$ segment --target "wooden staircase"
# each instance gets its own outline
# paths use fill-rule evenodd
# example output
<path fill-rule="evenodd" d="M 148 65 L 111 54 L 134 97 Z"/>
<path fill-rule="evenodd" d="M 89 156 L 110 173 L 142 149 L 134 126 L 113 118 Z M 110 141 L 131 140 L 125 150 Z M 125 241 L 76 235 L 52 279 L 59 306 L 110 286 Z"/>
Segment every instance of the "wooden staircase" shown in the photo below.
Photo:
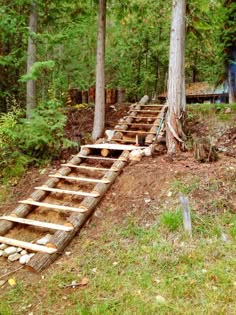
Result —
<path fill-rule="evenodd" d="M 164 115 L 164 107 L 160 105 L 148 105 L 138 104 L 131 107 L 130 111 L 115 128 L 116 133 L 112 140 L 112 143 L 106 143 L 94 144 L 82 146 L 80 152 L 76 155 L 67 163 L 62 164 L 60 169 L 56 173 L 51 175 L 44 185 L 38 186 L 28 199 L 19 201 L 19 206 L 9 214 L 0 216 L 0 243 L 23 248 L 38 253 L 28 262 L 27 267 L 31 270 L 39 272 L 51 264 L 80 230 L 94 210 L 94 209 L 121 171 L 128 161 L 130 152 L 138 148 L 131 143 L 136 143 L 136 136 L 140 134 L 145 135 L 145 147 L 154 140 L 160 127 L 160 123 L 163 119 Z M 6 236 L 16 224 L 23 226 L 31 226 L 56 231 L 45 246 Z M 64 224 L 37 220 L 33 217 L 45 210 L 70 215 L 65 217 Z M 63 201 L 64 195 L 68 195 L 74 203 L 73 206 Z M 66 188 L 73 183 L 73 189 Z M 84 185 L 84 190 L 80 189 L 80 185 Z M 125 142 L 125 145 L 116 142 Z M 121 138 L 117 139 L 117 133 Z M 50 196 L 50 202 L 46 200 Z M 143 117 L 144 112 L 147 116 Z"/>

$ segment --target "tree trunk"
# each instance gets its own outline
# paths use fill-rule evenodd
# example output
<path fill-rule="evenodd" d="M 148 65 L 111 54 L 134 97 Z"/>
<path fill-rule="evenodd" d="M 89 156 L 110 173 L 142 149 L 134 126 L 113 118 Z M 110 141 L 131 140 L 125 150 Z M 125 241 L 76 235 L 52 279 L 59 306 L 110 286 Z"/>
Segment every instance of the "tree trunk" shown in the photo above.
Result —
<path fill-rule="evenodd" d="M 185 24 L 186 2 L 185 0 L 173 0 L 172 11 L 171 40 L 170 41 L 169 66 L 168 89 L 168 106 L 169 106 L 167 118 L 167 142 L 168 154 L 173 154 L 177 153 L 180 149 L 180 144 L 184 142 L 181 138 L 183 135 L 181 123 L 180 119 L 183 111 L 185 108 L 185 85 L 184 64 L 185 60 L 184 56 L 185 38 Z"/>
<path fill-rule="evenodd" d="M 229 84 L 228 82 L 229 88 L 229 103 L 236 103 L 236 47 L 232 47 L 231 50 L 229 64 L 228 78 Z"/>
<path fill-rule="evenodd" d="M 29 19 L 29 32 L 28 39 L 27 60 L 27 74 L 29 74 L 32 68 L 32 67 L 36 61 L 36 45 L 33 38 L 32 34 L 37 32 L 37 21 L 38 17 L 37 10 L 37 1 L 33 0 L 30 14 Z M 30 118 L 32 109 L 36 107 L 36 81 L 31 79 L 27 81 L 26 109 L 27 117 L 28 118 Z"/>
<path fill-rule="evenodd" d="M 105 43 L 106 21 L 106 0 L 99 0 L 98 24 L 97 52 L 96 71 L 96 89 L 95 110 L 94 123 L 92 135 L 93 140 L 99 139 L 103 135 L 105 124 L 105 71 L 104 67 L 105 59 Z"/>

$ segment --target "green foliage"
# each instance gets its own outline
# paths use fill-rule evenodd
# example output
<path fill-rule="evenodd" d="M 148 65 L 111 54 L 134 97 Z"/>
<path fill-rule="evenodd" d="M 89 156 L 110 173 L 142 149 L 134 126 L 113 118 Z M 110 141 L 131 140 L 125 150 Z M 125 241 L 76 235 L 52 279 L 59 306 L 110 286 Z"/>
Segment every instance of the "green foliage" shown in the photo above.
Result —
<path fill-rule="evenodd" d="M 19 147 L 21 151 L 26 153 L 33 157 L 39 158 L 40 157 L 52 157 L 56 154 L 62 149 L 67 148 L 73 144 L 70 140 L 64 138 L 64 129 L 66 122 L 66 117 L 62 111 L 61 104 L 55 100 L 50 101 L 39 104 L 37 108 L 32 111 L 32 115 L 31 119 L 22 119 L 19 128 L 18 134 L 19 138 Z"/>
<path fill-rule="evenodd" d="M 55 62 L 51 60 L 47 61 L 41 62 L 35 62 L 30 72 L 30 73 L 27 74 L 22 76 L 20 80 L 21 82 L 25 82 L 29 80 L 37 80 L 38 76 L 45 70 L 52 70 L 55 66 Z"/>
<path fill-rule="evenodd" d="M 66 122 L 66 117 L 62 110 L 60 102 L 52 100 L 47 102 L 39 104 L 37 108 L 32 111 L 32 119 L 28 119 L 22 118 L 23 112 L 16 108 L 11 112 L 2 115 L 0 119 L 0 164 L 2 176 L 6 178 L 11 177 L 18 177 L 23 173 L 26 165 L 31 162 L 35 162 L 40 159 L 46 159 L 51 158 L 63 149 L 74 145 L 72 142 L 65 138 L 64 129 Z"/>

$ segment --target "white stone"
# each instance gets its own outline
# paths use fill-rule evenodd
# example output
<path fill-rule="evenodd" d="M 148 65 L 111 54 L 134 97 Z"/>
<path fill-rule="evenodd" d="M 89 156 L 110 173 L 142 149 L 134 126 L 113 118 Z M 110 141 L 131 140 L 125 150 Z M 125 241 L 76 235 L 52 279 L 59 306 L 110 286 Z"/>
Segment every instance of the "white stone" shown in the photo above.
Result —
<path fill-rule="evenodd" d="M 28 253 L 26 250 L 22 250 L 20 253 L 22 256 L 25 255 L 29 254 Z"/>
<path fill-rule="evenodd" d="M 0 257 L 3 256 L 3 250 L 0 250 Z"/>
<path fill-rule="evenodd" d="M 9 247 L 8 247 L 4 250 L 3 255 L 4 257 L 8 257 L 8 256 L 13 254 L 17 252 L 17 248 L 12 246 L 11 246 Z"/>
<path fill-rule="evenodd" d="M 51 237 L 51 234 L 48 234 L 42 238 L 38 240 L 37 241 L 36 243 L 40 245 L 46 245 L 49 241 Z"/>
<path fill-rule="evenodd" d="M 23 249 L 19 247 L 17 249 L 17 253 L 20 253 Z"/>
<path fill-rule="evenodd" d="M 19 253 L 15 253 L 13 254 L 12 254 L 8 256 L 8 260 L 11 262 L 13 262 L 20 259 L 21 255 Z"/>
<path fill-rule="evenodd" d="M 105 133 L 107 137 L 108 142 L 109 141 L 113 138 L 115 131 L 116 130 L 106 130 Z"/>
<path fill-rule="evenodd" d="M 157 295 L 156 298 L 156 302 L 162 304 L 166 302 L 166 300 L 163 296 L 159 295 Z"/>
<path fill-rule="evenodd" d="M 21 256 L 19 260 L 20 264 L 25 265 L 23 264 L 27 264 L 30 260 L 31 256 L 30 258 L 30 255 L 26 254 L 26 255 Z"/>
<path fill-rule="evenodd" d="M 149 147 L 146 148 L 142 151 L 144 151 L 144 155 L 149 157 L 150 156 L 152 155 L 152 149 Z"/>
<path fill-rule="evenodd" d="M 0 244 L 0 250 L 3 250 L 7 248 L 9 246 L 5 244 Z"/>

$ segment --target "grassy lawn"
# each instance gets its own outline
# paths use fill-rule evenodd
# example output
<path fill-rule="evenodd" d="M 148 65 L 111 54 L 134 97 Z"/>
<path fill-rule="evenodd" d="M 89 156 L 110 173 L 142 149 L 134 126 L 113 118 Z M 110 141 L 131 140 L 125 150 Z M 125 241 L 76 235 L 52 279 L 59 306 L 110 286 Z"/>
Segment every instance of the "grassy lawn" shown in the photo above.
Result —
<path fill-rule="evenodd" d="M 88 237 L 86 232 L 82 234 L 79 243 L 77 255 L 73 255 L 70 261 L 59 261 L 55 269 L 41 279 L 38 284 L 17 282 L 17 286 L 1 296 L 0 315 L 14 314 L 121 314 L 235 314 L 236 308 L 236 267 L 235 254 L 236 224 L 235 215 L 229 212 L 219 215 L 200 217 L 193 212 L 193 239 L 188 239 L 182 232 L 181 212 L 177 209 L 166 211 L 157 218 L 156 222 L 143 224 L 135 220 L 135 213 L 131 213 L 119 227 L 107 222 L 102 223 L 104 232 L 96 241 Z M 68 287 L 74 280 L 78 283 L 85 278 L 87 285 L 73 288 Z M 156 211 L 153 206 L 145 211 Z M 220 231 L 224 231 L 224 240 Z M 31 313 L 29 308 L 33 308 Z"/>

